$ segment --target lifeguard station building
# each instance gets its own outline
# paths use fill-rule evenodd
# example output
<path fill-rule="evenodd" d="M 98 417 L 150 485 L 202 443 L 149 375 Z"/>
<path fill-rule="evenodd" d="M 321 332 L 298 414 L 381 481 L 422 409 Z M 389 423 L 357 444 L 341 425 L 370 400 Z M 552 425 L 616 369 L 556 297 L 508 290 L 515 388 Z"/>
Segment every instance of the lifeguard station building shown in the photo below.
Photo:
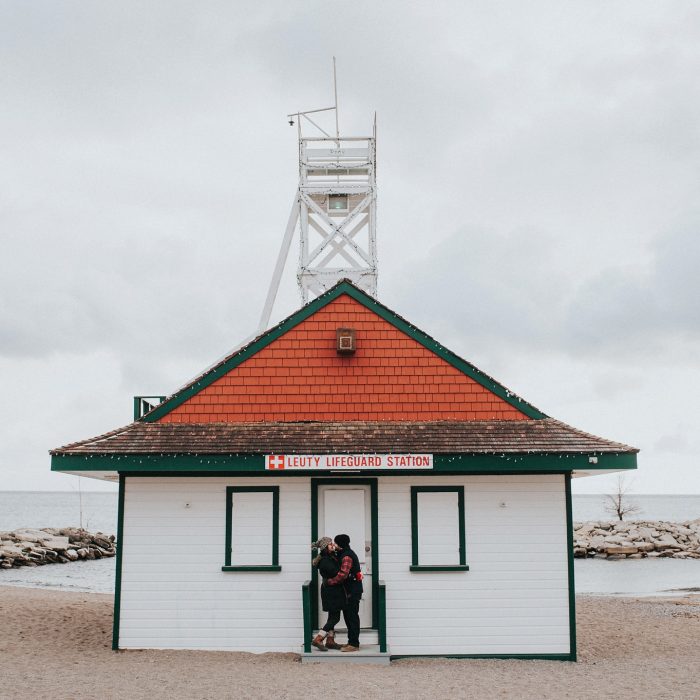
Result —
<path fill-rule="evenodd" d="M 155 648 L 299 652 L 322 622 L 310 543 L 320 536 L 348 533 L 365 572 L 361 651 L 394 657 L 426 655 L 576 659 L 571 494 L 572 477 L 636 468 L 636 449 L 580 431 L 544 414 L 345 279 L 157 405 L 137 401 L 136 421 L 123 428 L 52 451 L 52 470 L 119 482 L 118 550 L 113 643 L 119 649 Z"/>

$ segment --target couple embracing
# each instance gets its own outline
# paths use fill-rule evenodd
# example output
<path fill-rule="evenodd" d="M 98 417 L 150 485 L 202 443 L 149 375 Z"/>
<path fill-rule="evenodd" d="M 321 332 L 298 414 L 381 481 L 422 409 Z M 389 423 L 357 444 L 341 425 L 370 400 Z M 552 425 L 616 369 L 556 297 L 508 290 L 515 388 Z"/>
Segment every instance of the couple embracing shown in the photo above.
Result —
<path fill-rule="evenodd" d="M 312 545 L 312 549 L 319 549 L 319 554 L 314 558 L 313 563 L 322 578 L 321 593 L 322 609 L 328 613 L 327 622 L 312 641 L 312 646 L 324 652 L 330 649 L 346 652 L 354 652 L 359 650 L 359 635 L 360 629 L 359 606 L 363 591 L 362 576 L 359 560 L 356 554 L 350 547 L 350 537 L 345 534 L 339 534 L 332 540 L 328 537 L 323 537 Z M 348 644 L 341 646 L 335 642 L 335 626 L 339 623 L 341 611 L 348 631 Z"/>

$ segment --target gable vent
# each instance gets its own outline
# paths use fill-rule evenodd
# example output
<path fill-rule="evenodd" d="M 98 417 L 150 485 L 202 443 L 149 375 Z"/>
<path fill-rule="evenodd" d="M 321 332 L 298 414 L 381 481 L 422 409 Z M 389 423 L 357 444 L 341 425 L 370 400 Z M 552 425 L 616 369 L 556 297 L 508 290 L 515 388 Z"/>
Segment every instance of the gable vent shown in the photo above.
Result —
<path fill-rule="evenodd" d="M 354 353 L 356 349 L 356 333 L 354 329 L 346 328 L 338 328 L 336 331 L 336 347 L 338 354 L 345 355 L 349 355 Z"/>

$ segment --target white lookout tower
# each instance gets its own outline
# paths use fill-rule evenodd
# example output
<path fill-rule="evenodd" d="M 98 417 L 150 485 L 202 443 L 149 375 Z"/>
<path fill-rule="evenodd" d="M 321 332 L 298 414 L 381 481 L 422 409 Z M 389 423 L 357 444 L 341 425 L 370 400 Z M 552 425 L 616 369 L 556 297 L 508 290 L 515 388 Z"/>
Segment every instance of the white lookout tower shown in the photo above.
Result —
<path fill-rule="evenodd" d="M 376 113 L 371 136 L 341 137 L 339 131 L 335 57 L 333 71 L 335 104 L 331 107 L 288 114 L 289 125 L 297 124 L 299 151 L 299 182 L 259 327 L 260 332 L 267 329 L 282 274 L 295 233 L 299 231 L 299 260 L 297 277 L 302 303 L 320 295 L 342 278 L 347 278 L 374 297 L 377 292 L 376 202 Z M 335 135 L 329 134 L 310 115 L 323 112 L 335 112 Z M 313 135 L 305 135 L 303 126 L 313 130 Z"/>

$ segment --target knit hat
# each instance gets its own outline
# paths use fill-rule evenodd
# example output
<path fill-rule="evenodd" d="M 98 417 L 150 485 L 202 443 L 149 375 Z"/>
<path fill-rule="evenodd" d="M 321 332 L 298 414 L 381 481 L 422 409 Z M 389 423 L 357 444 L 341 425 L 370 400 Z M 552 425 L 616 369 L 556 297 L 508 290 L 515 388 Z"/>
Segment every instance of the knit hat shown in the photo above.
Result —
<path fill-rule="evenodd" d="M 319 554 L 313 558 L 312 563 L 314 567 L 318 566 L 322 558 L 321 553 L 334 541 L 327 537 L 321 537 L 317 542 L 312 543 L 311 548 L 319 550 Z"/>
<path fill-rule="evenodd" d="M 311 544 L 311 549 L 317 549 L 322 552 L 327 546 L 333 542 L 332 538 L 326 537 L 322 537 L 317 541 Z"/>
<path fill-rule="evenodd" d="M 350 537 L 346 534 L 337 534 L 334 539 L 335 543 L 342 549 L 348 548 L 350 543 Z"/>

